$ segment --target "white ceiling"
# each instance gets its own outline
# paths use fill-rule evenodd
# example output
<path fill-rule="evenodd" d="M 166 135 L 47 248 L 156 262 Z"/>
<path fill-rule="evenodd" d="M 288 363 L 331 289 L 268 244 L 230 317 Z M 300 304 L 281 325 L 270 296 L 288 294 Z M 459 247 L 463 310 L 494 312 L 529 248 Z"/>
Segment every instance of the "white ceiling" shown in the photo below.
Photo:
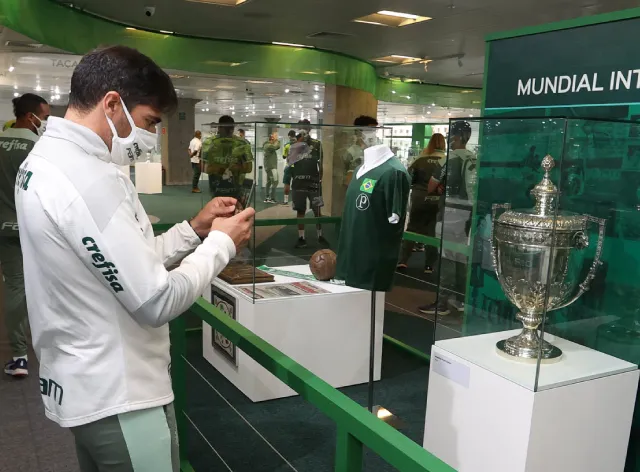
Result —
<path fill-rule="evenodd" d="M 397 67 L 385 70 L 391 74 L 420 79 L 428 83 L 481 87 L 483 78 L 485 34 L 639 6 L 637 0 L 346 0 L 251 0 L 237 7 L 225 7 L 179 0 L 73 0 L 74 6 L 129 25 L 158 30 L 166 30 L 195 36 L 264 42 L 276 41 L 311 45 L 316 47 L 348 54 L 367 60 L 393 54 L 417 57 L 430 57 L 433 61 L 425 72 L 422 65 Z M 400 28 L 390 28 L 351 22 L 353 19 L 384 9 L 432 17 L 432 20 Z M 308 36 L 320 32 L 342 33 L 347 36 L 319 39 Z M 155 14 L 151 17 L 144 16 L 146 6 L 155 6 Z M 71 3 L 67 0 L 55 0 L 61 3 Z"/>

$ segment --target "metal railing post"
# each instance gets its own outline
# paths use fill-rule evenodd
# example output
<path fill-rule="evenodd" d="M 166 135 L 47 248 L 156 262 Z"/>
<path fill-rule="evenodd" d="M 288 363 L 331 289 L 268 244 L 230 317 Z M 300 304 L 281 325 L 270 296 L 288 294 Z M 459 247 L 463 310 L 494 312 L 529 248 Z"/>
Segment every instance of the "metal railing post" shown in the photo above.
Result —
<path fill-rule="evenodd" d="M 187 423 L 184 411 L 186 407 L 186 363 L 185 359 L 186 353 L 186 321 L 183 315 L 170 322 L 171 356 L 171 370 L 172 384 L 174 395 L 174 404 L 180 449 L 180 456 L 181 462 L 187 460 Z"/>
<path fill-rule="evenodd" d="M 336 443 L 335 468 L 335 472 L 361 472 L 363 459 L 363 444 L 346 430 L 338 425 Z"/>

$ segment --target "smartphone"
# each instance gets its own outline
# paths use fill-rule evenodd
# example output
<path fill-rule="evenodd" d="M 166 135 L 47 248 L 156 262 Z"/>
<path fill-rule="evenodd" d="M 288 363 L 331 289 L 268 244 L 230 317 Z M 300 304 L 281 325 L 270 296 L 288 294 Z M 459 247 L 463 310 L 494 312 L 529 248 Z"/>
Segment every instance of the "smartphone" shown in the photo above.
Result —
<path fill-rule="evenodd" d="M 245 179 L 240 189 L 236 205 L 236 214 L 242 211 L 246 208 L 252 205 L 253 196 L 255 191 L 255 185 L 253 179 Z"/>

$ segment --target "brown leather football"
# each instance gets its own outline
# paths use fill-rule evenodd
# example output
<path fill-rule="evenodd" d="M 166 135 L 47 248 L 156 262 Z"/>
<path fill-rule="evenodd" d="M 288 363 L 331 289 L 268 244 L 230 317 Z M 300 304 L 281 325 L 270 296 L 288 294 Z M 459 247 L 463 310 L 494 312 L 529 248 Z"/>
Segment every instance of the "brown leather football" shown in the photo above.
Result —
<path fill-rule="evenodd" d="M 317 280 L 322 281 L 329 281 L 335 277 L 337 261 L 337 256 L 332 250 L 326 249 L 322 249 L 313 254 L 310 260 L 309 265 L 312 273 Z"/>

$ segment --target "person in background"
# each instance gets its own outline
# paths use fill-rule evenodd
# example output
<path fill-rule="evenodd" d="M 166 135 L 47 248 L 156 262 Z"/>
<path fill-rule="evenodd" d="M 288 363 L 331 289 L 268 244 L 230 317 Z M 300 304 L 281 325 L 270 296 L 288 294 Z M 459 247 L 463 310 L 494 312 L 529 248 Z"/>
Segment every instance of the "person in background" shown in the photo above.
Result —
<path fill-rule="evenodd" d="M 246 131 L 243 129 L 238 129 L 238 137 L 242 140 L 248 145 L 250 145 L 250 143 L 246 138 Z"/>
<path fill-rule="evenodd" d="M 4 282 L 4 312 L 5 322 L 13 357 L 4 367 L 5 374 L 19 378 L 28 376 L 27 334 L 28 320 L 23 271 L 23 256 L 19 238 L 15 201 L 15 193 L 16 179 L 20 166 L 30 153 L 39 137 L 44 133 L 50 113 L 50 108 L 46 100 L 37 95 L 28 93 L 13 99 L 13 110 L 16 118 L 13 127 L 7 128 L 0 136 L 0 260 Z"/>
<path fill-rule="evenodd" d="M 188 150 L 192 166 L 193 172 L 192 193 L 200 193 L 199 184 L 199 178 L 200 180 L 202 166 L 200 158 L 202 146 L 201 138 L 202 134 L 200 130 L 196 130 L 194 134 L 194 138 L 190 142 Z"/>
<path fill-rule="evenodd" d="M 411 196 L 411 204 L 407 231 L 427 236 L 434 237 L 439 207 L 440 194 L 438 192 L 438 187 L 442 170 L 441 161 L 446 158 L 446 144 L 445 137 L 439 133 L 435 133 L 431 137 L 428 145 L 421 154 L 410 166 L 408 170 L 412 177 Z M 401 257 L 397 268 L 401 271 L 406 271 L 408 262 L 415 245 L 413 241 L 404 240 L 402 244 Z M 437 249 L 430 245 L 426 247 L 424 273 L 429 274 L 433 272 L 433 267 L 437 259 Z"/>
<path fill-rule="evenodd" d="M 240 190 L 246 174 L 253 171 L 253 157 L 250 146 L 246 140 L 234 136 L 234 120 L 231 116 L 225 115 L 218 120 L 218 132 L 216 136 L 210 137 L 205 140 L 202 147 L 202 157 L 206 164 L 206 172 L 209 177 L 209 186 L 212 197 L 225 196 L 236 198 L 240 197 Z"/>
<path fill-rule="evenodd" d="M 278 184 L 278 173 L 277 168 L 278 164 L 277 151 L 281 146 L 277 132 L 273 132 L 269 137 L 269 140 L 265 142 L 263 146 L 264 156 L 264 167 L 267 178 L 265 190 L 265 198 L 264 203 L 269 203 L 273 204 L 277 203 L 275 199 L 276 197 L 276 191 Z"/>
<path fill-rule="evenodd" d="M 295 130 L 290 130 L 288 134 L 289 142 L 284 146 L 283 153 L 283 158 L 286 160 L 284 169 L 283 174 L 284 196 L 282 204 L 284 205 L 288 205 L 289 201 L 290 188 L 291 184 L 291 172 L 290 165 L 288 161 L 291 146 L 297 142 L 297 139 Z"/>
<path fill-rule="evenodd" d="M 115 46 L 90 52 L 81 59 L 72 74 L 68 108 L 64 119 L 51 117 L 46 132 L 20 167 L 16 183 L 16 207 L 24 256 L 25 285 L 34 345 L 40 364 L 40 389 L 47 417 L 70 430 L 75 439 L 78 460 L 81 472 L 112 471 L 180 471 L 180 462 L 170 369 L 169 322 L 184 313 L 250 238 L 254 210 L 249 208 L 237 214 L 235 198 L 214 198 L 192 219 L 177 224 L 157 238 L 133 184 L 116 166 L 129 164 L 157 145 L 156 125 L 177 107 L 177 97 L 170 77 L 146 56 L 129 47 Z M 33 119 L 36 129 L 42 121 Z"/>
<path fill-rule="evenodd" d="M 301 153 L 298 160 L 291 165 L 292 187 L 292 197 L 293 209 L 297 214 L 298 219 L 304 218 L 307 210 L 307 200 L 315 217 L 321 217 L 321 208 L 324 204 L 322 197 L 322 146 L 320 141 L 312 138 L 310 134 L 311 128 L 310 121 L 305 119 L 298 122 L 301 130 L 299 142 L 306 145 L 306 152 Z M 298 240 L 294 248 L 307 248 L 304 224 L 298 224 Z M 321 245 L 328 246 L 328 241 L 324 238 L 321 225 L 316 224 L 318 241 Z M 290 160 L 293 153 L 293 145 L 288 156 Z"/>
<path fill-rule="evenodd" d="M 345 185 L 348 186 L 351 181 L 354 170 L 363 164 L 364 150 L 372 144 L 367 142 L 366 144 L 364 134 L 361 128 L 368 127 L 378 127 L 378 121 L 374 118 L 366 115 L 362 115 L 355 119 L 353 125 L 360 128 L 354 131 L 354 142 L 347 150 L 343 159 L 345 170 Z"/>
<path fill-rule="evenodd" d="M 439 219 L 436 228 L 436 234 L 442 234 L 443 241 L 464 246 L 469 246 L 469 236 L 477 171 L 477 156 L 466 147 L 473 133 L 469 122 L 462 120 L 453 120 L 449 130 L 449 153 L 446 165 L 442 170 L 439 184 L 441 193 Z M 440 264 L 440 292 L 438 296 L 438 302 L 419 307 L 419 311 L 425 314 L 449 314 L 449 305 L 459 312 L 464 312 L 465 304 L 468 256 L 454 250 L 443 248 L 442 257 Z"/>
<path fill-rule="evenodd" d="M 15 118 L 4 123 L 2 131 L 4 131 L 10 128 L 14 127 L 14 126 L 16 122 Z"/>

